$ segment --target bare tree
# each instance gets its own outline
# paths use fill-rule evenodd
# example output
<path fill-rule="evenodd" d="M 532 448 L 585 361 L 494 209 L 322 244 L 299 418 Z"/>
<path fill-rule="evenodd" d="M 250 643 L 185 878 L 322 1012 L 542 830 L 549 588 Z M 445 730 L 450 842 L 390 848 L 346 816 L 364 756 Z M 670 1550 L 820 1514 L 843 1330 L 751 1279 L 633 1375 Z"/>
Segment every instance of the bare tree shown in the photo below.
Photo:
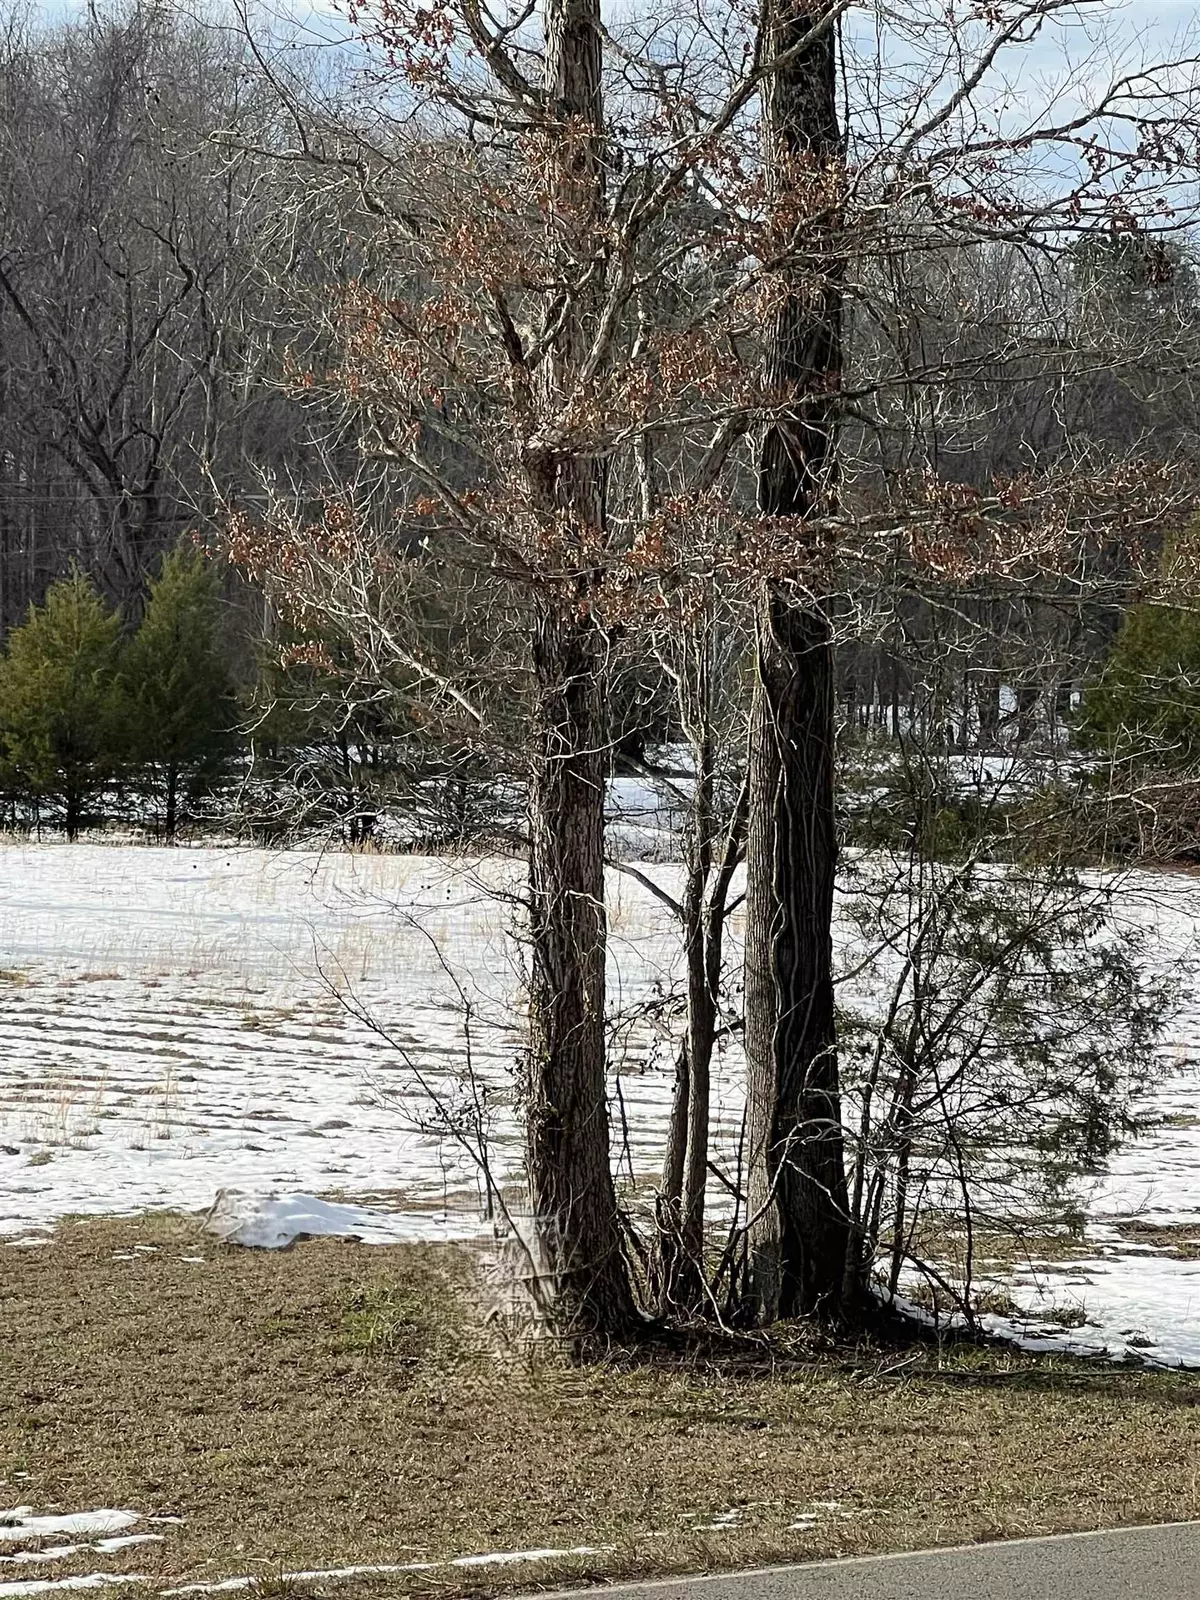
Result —
<path fill-rule="evenodd" d="M 537 1217 L 555 1258 L 562 1326 L 618 1335 L 636 1326 L 611 1175 L 603 1031 L 603 807 L 613 742 L 605 714 L 614 655 L 630 636 L 650 640 L 665 603 L 703 567 L 731 612 L 757 591 L 758 684 L 749 761 L 747 1010 L 750 1098 L 744 1315 L 759 1320 L 797 1309 L 846 1319 L 861 1301 L 867 1265 L 852 1246 L 832 995 L 836 645 L 875 638 L 898 604 L 920 613 L 923 573 L 957 592 L 947 605 L 994 625 L 1088 581 L 1099 551 L 1132 547 L 1181 494 L 1176 463 L 1064 436 L 1011 473 L 943 471 L 947 419 L 986 429 L 1014 374 L 1082 372 L 1097 350 L 1010 295 L 973 343 L 916 338 L 908 313 L 915 285 L 968 304 L 1006 248 L 1033 262 L 1061 259 L 1074 233 L 1136 212 L 1147 227 L 1187 175 L 1192 90 L 1118 71 L 1077 120 L 1046 110 L 982 127 L 989 73 L 1064 8 L 1055 0 L 997 6 L 963 27 L 947 12 L 926 51 L 947 45 L 936 71 L 902 74 L 884 106 L 874 57 L 837 69 L 841 5 L 767 6 L 754 50 L 748 18 L 680 8 L 678 50 L 651 18 L 609 28 L 586 6 L 492 18 L 463 0 L 418 17 L 393 6 L 362 26 L 395 67 L 370 104 L 318 106 L 275 77 L 295 131 L 286 158 L 314 193 L 354 194 L 371 237 L 362 274 L 333 300 L 321 336 L 289 375 L 291 388 L 374 468 L 380 516 L 355 503 L 332 524 L 280 490 L 250 505 L 238 539 L 258 571 L 302 591 L 313 615 L 347 595 L 340 572 L 371 573 L 368 545 L 392 537 L 386 559 L 407 575 L 470 574 L 459 592 L 504 621 L 514 716 L 494 745 L 525 765 L 531 881 L 524 915 L 530 945 L 529 1174 Z M 405 608 L 383 618 L 368 580 L 354 668 L 404 667 L 442 716 L 497 728 L 476 663 L 435 647 Z M 667 1160 L 663 1225 L 682 1228 L 703 1147 L 702 1069 Z M 710 949 L 692 891 L 680 920 L 699 975 L 696 1023 L 712 996 Z M 691 882 L 720 880 L 721 836 L 705 824 Z M 707 808 L 702 736 L 689 795 Z M 1065 176 L 1037 163 L 1053 147 L 1076 162 Z M 696 533 L 710 505 L 718 538 Z"/>
<path fill-rule="evenodd" d="M 759 507 L 790 530 L 790 551 L 760 604 L 757 698 L 750 747 L 751 798 L 747 890 L 748 1221 L 747 1314 L 759 1321 L 798 1311 L 851 1320 L 863 1298 L 865 1263 L 852 1247 L 833 1009 L 831 924 L 834 886 L 834 629 L 850 630 L 872 587 L 885 609 L 889 540 L 872 535 L 892 521 L 892 539 L 931 574 L 954 574 L 964 595 L 981 575 L 1006 575 L 1020 601 L 1086 583 L 1101 548 L 1131 541 L 1119 487 L 1123 478 L 1165 489 L 1173 471 L 1136 461 L 1140 440 L 1098 452 L 1095 439 L 1060 438 L 1053 453 L 1030 454 L 1025 473 L 981 485 L 953 478 L 936 454 L 938 421 L 952 406 L 979 403 L 984 370 L 1006 383 L 1041 353 L 1043 377 L 1095 361 L 1094 337 L 1054 339 L 1053 315 L 995 323 L 989 350 L 897 342 L 848 378 L 843 342 L 844 306 L 854 298 L 864 319 L 903 329 L 904 302 L 895 291 L 939 260 L 956 286 L 1003 240 L 1030 256 L 1059 257 L 1080 228 L 1103 216 L 1114 228 L 1176 225 L 1171 199 L 1194 183 L 1194 107 L 1182 58 L 1160 73 L 1115 70 L 1097 96 L 1080 87 L 1078 115 L 1060 119 L 1054 106 L 1022 105 L 1015 127 L 977 130 L 994 71 L 1007 50 L 1028 45 L 1061 9 L 1053 0 L 995 8 L 963 28 L 950 14 L 935 24 L 949 46 L 928 85 L 913 79 L 886 108 L 872 98 L 880 81 L 848 70 L 840 99 L 832 7 L 787 5 L 763 11 L 759 54 L 777 63 L 764 92 L 765 164 L 787 245 L 776 252 L 777 303 L 764 357 L 783 410 L 764 433 Z M 882 476 L 855 447 L 889 425 L 913 442 L 912 469 Z M 1065 178 L 1028 159 L 1028 151 L 1061 150 Z M 1016 684 L 1019 731 L 1027 729 L 1033 702 L 1027 685 Z M 1149 521 L 1172 501 L 1169 489 L 1145 495 Z"/>
<path fill-rule="evenodd" d="M 757 674 L 749 751 L 749 833 L 747 859 L 746 1017 L 749 1250 L 747 1308 L 757 1321 L 815 1312 L 838 1314 L 843 1302 L 849 1240 L 833 1010 L 831 927 L 835 860 L 834 769 L 834 654 L 832 624 L 819 594 L 809 603 L 786 573 L 766 580 L 757 620 Z M 766 427 L 761 448 L 758 499 L 763 517 L 800 528 L 799 541 L 821 539 L 806 526 L 833 509 L 833 434 L 842 370 L 843 245 L 838 242 L 846 155 L 837 102 L 835 5 L 783 2 L 764 11 L 760 52 L 779 63 L 764 88 L 764 157 L 777 215 L 794 214 L 797 193 L 804 217 L 804 264 L 788 246 L 764 353 L 767 387 L 782 398 L 781 414 Z"/>

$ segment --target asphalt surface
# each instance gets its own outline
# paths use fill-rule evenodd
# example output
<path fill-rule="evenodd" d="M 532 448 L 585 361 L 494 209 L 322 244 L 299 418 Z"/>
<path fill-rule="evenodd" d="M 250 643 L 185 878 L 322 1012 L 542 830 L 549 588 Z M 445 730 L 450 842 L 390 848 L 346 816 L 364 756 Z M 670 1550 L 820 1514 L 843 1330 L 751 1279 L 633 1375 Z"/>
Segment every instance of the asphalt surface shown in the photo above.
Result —
<path fill-rule="evenodd" d="M 583 1593 L 602 1594 L 606 1600 L 1200 1600 L 1200 1521 L 1094 1533 L 998 1542 L 903 1555 L 841 1560 L 704 1577 L 615 1586 Z"/>

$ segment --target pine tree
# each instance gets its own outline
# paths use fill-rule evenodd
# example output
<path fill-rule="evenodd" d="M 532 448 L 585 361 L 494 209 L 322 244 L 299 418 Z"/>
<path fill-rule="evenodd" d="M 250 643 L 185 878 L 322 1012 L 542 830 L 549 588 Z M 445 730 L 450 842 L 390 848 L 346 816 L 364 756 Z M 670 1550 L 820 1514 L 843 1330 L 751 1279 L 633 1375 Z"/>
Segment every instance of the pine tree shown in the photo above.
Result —
<path fill-rule="evenodd" d="M 217 573 L 199 550 L 184 546 L 165 556 L 158 577 L 152 581 L 143 621 L 124 651 L 120 674 L 131 766 L 160 804 L 166 837 L 175 836 L 182 804 L 206 792 L 222 774 L 237 746 L 237 701 L 220 638 L 220 581 Z"/>
<path fill-rule="evenodd" d="M 120 734 L 116 712 L 115 679 L 121 632 L 121 616 L 105 604 L 89 580 L 77 573 L 51 586 L 41 607 L 31 607 L 27 622 L 11 634 L 0 668 L 0 748 L 16 792 L 61 805 L 67 838 L 75 840 L 88 805 L 116 770 Z"/>
<path fill-rule="evenodd" d="M 1086 690 L 1078 729 L 1084 745 L 1132 761 L 1137 765 L 1167 769 L 1192 768 L 1200 758 L 1200 613 L 1194 604 L 1195 574 L 1200 556 L 1200 518 L 1180 534 L 1165 541 L 1154 592 L 1129 609 L 1099 676 Z"/>
<path fill-rule="evenodd" d="M 1099 679 L 1086 691 L 1079 728 L 1085 744 L 1124 753 L 1148 764 L 1167 768 L 1190 767 L 1200 756 L 1200 616 L 1185 608 L 1143 602 L 1133 607 L 1126 617 Z"/>

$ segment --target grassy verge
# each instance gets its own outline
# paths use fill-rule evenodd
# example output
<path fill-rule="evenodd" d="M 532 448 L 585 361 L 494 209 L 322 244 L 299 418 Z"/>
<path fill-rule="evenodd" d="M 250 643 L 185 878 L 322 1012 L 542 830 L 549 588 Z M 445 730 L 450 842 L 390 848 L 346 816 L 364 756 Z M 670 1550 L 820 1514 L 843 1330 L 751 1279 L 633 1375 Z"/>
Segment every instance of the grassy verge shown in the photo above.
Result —
<path fill-rule="evenodd" d="M 155 1590 L 246 1575 L 261 1593 L 494 1592 L 548 1583 L 704 1569 L 1198 1515 L 1195 1458 L 1200 1380 L 976 1350 L 859 1351 L 818 1362 L 797 1354 L 747 1365 L 709 1354 L 578 1369 L 502 1358 L 475 1328 L 463 1300 L 470 1262 L 451 1250 L 309 1242 L 283 1254 L 237 1251 L 199 1236 L 194 1220 L 159 1217 L 63 1225 L 52 1244 L 33 1249 L 0 1248 L 0 1503 L 31 1505 L 36 1513 L 114 1507 L 183 1520 L 150 1525 L 162 1542 L 0 1567 L 0 1584 L 96 1571 L 143 1574 Z M 282 1581 L 281 1574 L 380 1563 L 436 1562 L 469 1554 L 581 1546 L 597 1553 L 529 1564 L 459 1567 L 340 1581 Z"/>

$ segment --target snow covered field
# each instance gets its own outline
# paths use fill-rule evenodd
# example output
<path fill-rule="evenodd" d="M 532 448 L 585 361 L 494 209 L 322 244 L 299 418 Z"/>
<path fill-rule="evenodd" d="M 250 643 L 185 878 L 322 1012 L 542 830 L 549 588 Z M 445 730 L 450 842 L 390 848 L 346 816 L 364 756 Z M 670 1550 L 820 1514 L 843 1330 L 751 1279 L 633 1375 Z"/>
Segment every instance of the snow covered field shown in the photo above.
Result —
<path fill-rule="evenodd" d="M 492 1166 L 502 1180 L 520 1160 L 511 1102 L 519 1046 L 519 949 L 507 936 L 506 890 L 517 886 L 519 867 L 498 861 L 475 865 L 411 857 L 84 845 L 9 845 L 0 849 L 0 1234 L 19 1244 L 70 1213 L 129 1213 L 148 1207 L 208 1208 L 220 1190 L 305 1192 L 371 1208 L 362 1226 L 374 1238 L 465 1237 L 483 1231 L 477 1170 L 439 1126 L 430 1091 L 452 1111 L 471 1099 L 461 1071 L 469 1058 L 486 1092 Z M 1077 1305 L 1086 1326 L 1036 1328 L 1047 1339 L 1200 1364 L 1200 1260 L 1178 1259 L 1178 1249 L 1122 1237 L 1113 1219 L 1132 1216 L 1155 1225 L 1193 1224 L 1200 1242 L 1200 1082 L 1192 1056 L 1200 1029 L 1200 1004 L 1181 1015 L 1171 1045 L 1184 1067 L 1158 1091 L 1163 1126 L 1119 1155 L 1092 1199 L 1088 1261 L 1022 1271 L 1009 1290 L 1036 1313 L 1047 1290 L 1057 1305 Z M 669 1048 L 644 1019 L 632 1026 L 615 1104 L 624 1179 L 654 1181 L 672 1086 Z M 662 906 L 638 884 L 618 875 L 611 884 L 614 1009 L 655 996 L 678 953 Z M 1143 901 L 1192 943 L 1200 926 L 1200 894 L 1190 878 L 1146 878 Z M 736 1130 L 742 1104 L 732 1056 L 716 1090 L 717 1135 Z M 676 870 L 665 865 L 646 869 L 667 881 Z"/>
<path fill-rule="evenodd" d="M 506 935 L 510 907 L 488 890 L 514 887 L 519 869 L 501 861 L 476 867 L 414 857 L 82 846 L 8 847 L 0 851 L 0 1231 L 14 1233 L 70 1213 L 129 1212 L 149 1206 L 206 1207 L 220 1189 L 295 1189 L 385 1200 L 391 1237 L 456 1236 L 479 1230 L 480 1186 L 474 1163 L 438 1128 L 430 1097 L 456 1105 L 468 1059 L 487 1089 L 493 1167 L 502 1179 L 519 1158 L 509 1107 L 519 1049 L 519 951 Z M 638 1002 L 660 978 L 675 945 L 652 898 L 623 878 L 613 886 L 614 1003 Z M 637 1070 L 656 1049 L 644 1032 L 632 1041 L 633 1073 L 621 1082 L 629 1132 L 622 1170 L 644 1177 L 656 1169 L 671 1083 L 666 1072 Z"/>

